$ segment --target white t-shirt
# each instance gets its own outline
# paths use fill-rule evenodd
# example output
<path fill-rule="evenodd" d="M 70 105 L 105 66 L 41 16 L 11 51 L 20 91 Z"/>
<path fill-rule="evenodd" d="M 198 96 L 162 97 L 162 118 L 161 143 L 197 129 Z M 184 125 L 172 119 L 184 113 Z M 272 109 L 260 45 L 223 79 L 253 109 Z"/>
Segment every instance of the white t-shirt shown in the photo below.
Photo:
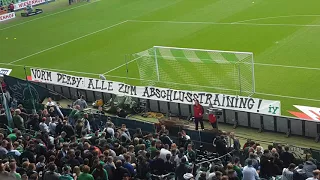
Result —
<path fill-rule="evenodd" d="M 160 158 L 164 160 L 165 162 L 166 160 L 167 153 L 168 155 L 169 153 L 172 157 L 172 153 L 168 150 L 163 148 L 160 150 Z"/>
<path fill-rule="evenodd" d="M 49 102 L 48 103 L 47 101 L 46 106 L 56 106 L 56 103 L 53 101 Z"/>

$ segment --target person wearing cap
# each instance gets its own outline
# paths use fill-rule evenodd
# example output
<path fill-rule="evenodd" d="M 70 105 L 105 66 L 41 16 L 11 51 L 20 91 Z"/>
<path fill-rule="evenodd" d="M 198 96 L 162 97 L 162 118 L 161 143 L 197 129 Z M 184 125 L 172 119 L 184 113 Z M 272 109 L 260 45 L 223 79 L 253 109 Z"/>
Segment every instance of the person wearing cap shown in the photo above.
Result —
<path fill-rule="evenodd" d="M 201 106 L 199 102 L 196 98 L 194 101 L 195 103 L 193 107 L 194 112 L 195 124 L 195 130 L 198 130 L 198 125 L 200 121 L 201 129 L 204 130 L 203 118 L 204 110 L 202 104 Z"/>

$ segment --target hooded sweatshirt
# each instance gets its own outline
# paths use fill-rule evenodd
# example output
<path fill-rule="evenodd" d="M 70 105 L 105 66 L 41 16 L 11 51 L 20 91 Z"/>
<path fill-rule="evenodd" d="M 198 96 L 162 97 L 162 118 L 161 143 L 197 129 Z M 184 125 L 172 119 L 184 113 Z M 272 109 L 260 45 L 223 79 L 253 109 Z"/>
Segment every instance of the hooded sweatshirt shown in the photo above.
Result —
<path fill-rule="evenodd" d="M 306 173 L 308 178 L 309 177 L 313 177 L 313 171 L 317 169 L 317 166 L 311 161 L 306 161 L 303 167 L 303 169 Z"/>
<path fill-rule="evenodd" d="M 282 174 L 281 180 L 293 180 L 293 172 L 288 169 L 289 168 L 284 168 Z"/>

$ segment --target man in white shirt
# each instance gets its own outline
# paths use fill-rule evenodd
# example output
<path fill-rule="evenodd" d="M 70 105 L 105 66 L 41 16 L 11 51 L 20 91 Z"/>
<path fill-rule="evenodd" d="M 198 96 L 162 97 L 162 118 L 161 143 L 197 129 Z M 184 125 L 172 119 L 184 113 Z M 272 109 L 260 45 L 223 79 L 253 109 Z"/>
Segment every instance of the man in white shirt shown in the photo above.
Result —
<path fill-rule="evenodd" d="M 160 151 L 160 158 L 164 160 L 164 161 L 168 160 L 166 158 L 167 154 L 171 154 L 169 155 L 172 156 L 172 154 L 169 150 L 169 146 L 170 145 L 166 144 L 165 143 L 164 148 L 163 147 Z"/>
<path fill-rule="evenodd" d="M 53 100 L 52 102 L 52 98 L 50 96 L 48 99 L 48 103 L 47 101 L 46 106 L 53 107 L 51 106 L 56 106 L 56 104 Z"/>
<path fill-rule="evenodd" d="M 46 102 L 46 107 L 53 107 L 58 113 L 61 117 L 61 118 L 65 118 L 64 117 L 59 107 L 56 102 L 53 101 L 51 97 L 49 97 L 48 100 L 47 104 Z"/>

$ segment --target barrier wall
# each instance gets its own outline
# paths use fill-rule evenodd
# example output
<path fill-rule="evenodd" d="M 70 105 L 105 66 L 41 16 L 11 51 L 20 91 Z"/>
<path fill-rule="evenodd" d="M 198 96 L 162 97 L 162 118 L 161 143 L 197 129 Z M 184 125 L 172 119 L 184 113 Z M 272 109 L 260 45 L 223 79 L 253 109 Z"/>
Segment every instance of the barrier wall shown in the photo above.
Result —
<path fill-rule="evenodd" d="M 276 116 L 245 112 L 229 110 L 224 109 L 223 114 L 218 120 L 218 122 L 228 124 L 239 126 L 242 126 L 255 129 L 275 132 L 282 133 L 289 135 L 295 135 L 314 138 L 318 140 L 320 133 L 320 122 L 300 119 L 291 117 L 281 116 Z M 85 95 L 87 101 L 92 102 L 98 99 L 103 99 L 104 102 L 108 101 L 110 98 L 116 95 L 99 92 L 82 90 L 63 86 L 41 83 L 36 83 L 39 85 L 47 88 L 61 94 L 67 98 L 74 100 L 78 98 L 78 94 Z M 171 114 L 175 115 L 188 117 L 192 113 L 193 109 L 191 105 L 174 103 L 170 102 L 166 102 L 151 100 L 147 100 L 147 108 L 151 111 Z M 207 116 L 204 118 L 207 119 Z"/>

